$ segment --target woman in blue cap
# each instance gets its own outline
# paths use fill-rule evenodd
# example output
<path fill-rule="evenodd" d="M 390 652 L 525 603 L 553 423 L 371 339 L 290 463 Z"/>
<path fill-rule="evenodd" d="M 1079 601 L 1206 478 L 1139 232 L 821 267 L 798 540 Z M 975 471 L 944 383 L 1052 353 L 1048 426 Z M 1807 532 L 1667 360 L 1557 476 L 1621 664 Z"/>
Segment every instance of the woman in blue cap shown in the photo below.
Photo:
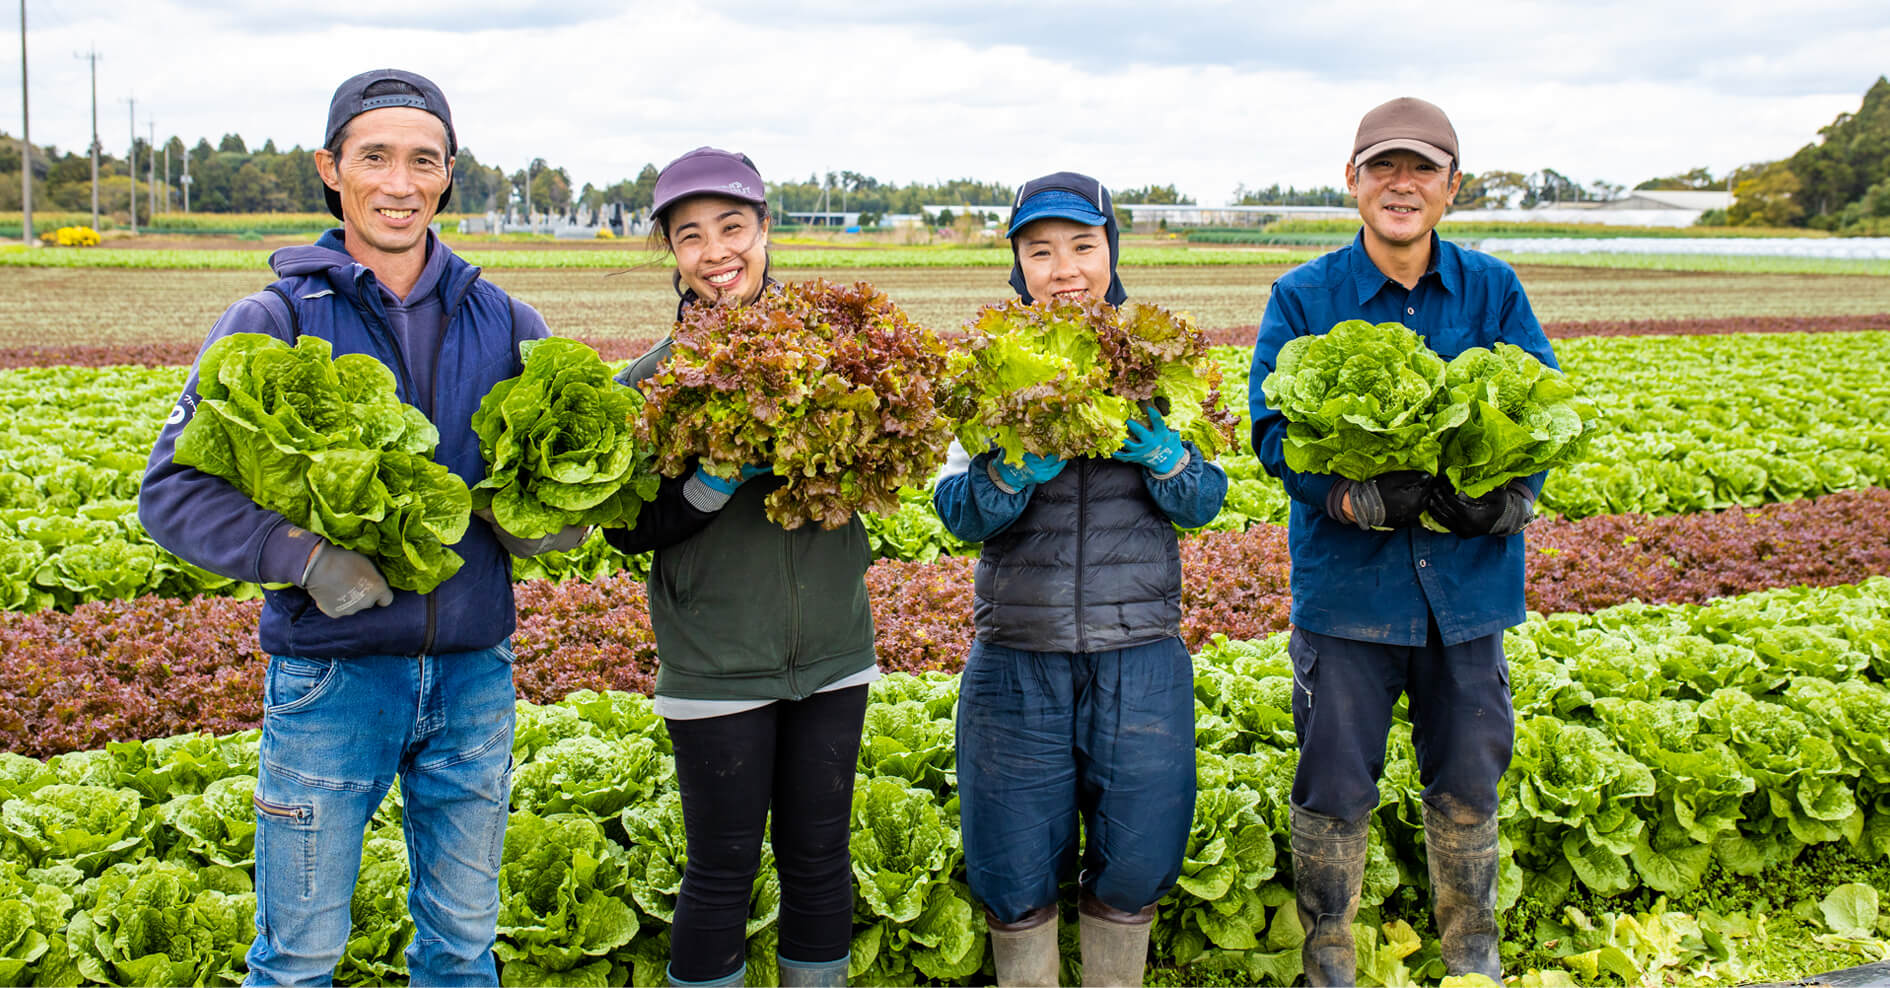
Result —
<path fill-rule="evenodd" d="M 1026 454 L 1022 468 L 1006 463 L 1001 448 L 969 456 L 957 444 L 935 490 L 935 508 L 954 535 L 984 544 L 975 574 L 975 639 L 961 678 L 956 741 L 961 823 L 970 888 L 985 905 L 1000 985 L 1058 984 L 1058 885 L 1077 877 L 1084 985 L 1141 985 L 1154 906 L 1177 879 L 1191 824 L 1195 799 L 1192 664 L 1179 634 L 1181 573 L 1175 526 L 1202 526 L 1218 513 L 1228 485 L 1225 474 L 1166 426 L 1151 408 L 1149 426 L 1130 421 L 1128 441 L 1113 457 L 1069 460 Z M 1009 227 L 1015 262 L 1009 282 L 1024 301 L 1099 298 L 1119 306 L 1127 297 L 1116 271 L 1119 233 L 1108 192 L 1094 178 L 1063 171 L 1027 182 L 1019 191 Z"/>
<path fill-rule="evenodd" d="M 864 574 L 872 556 L 858 516 L 836 531 L 810 525 L 787 531 L 765 518 L 763 499 L 782 482 L 766 465 L 747 465 L 731 480 L 698 468 L 684 477 L 664 479 L 656 499 L 642 508 L 633 529 L 605 531 L 610 544 L 625 552 L 655 551 L 648 584 L 650 615 L 661 658 L 655 689 L 655 711 L 664 717 L 675 753 L 688 853 L 671 932 L 670 982 L 679 985 L 740 985 L 745 977 L 745 929 L 763 836 L 772 810 L 772 845 L 780 879 L 779 958 L 781 985 L 844 985 L 851 937 L 852 887 L 848 842 L 853 781 L 870 681 L 878 677 Z M 746 155 L 700 147 L 664 167 L 654 188 L 654 237 L 675 256 L 679 319 L 688 306 L 728 298 L 751 304 L 770 289 L 767 243 L 770 221 L 763 181 Z M 633 385 L 654 373 L 672 346 L 667 338 L 628 367 L 618 380 Z"/>

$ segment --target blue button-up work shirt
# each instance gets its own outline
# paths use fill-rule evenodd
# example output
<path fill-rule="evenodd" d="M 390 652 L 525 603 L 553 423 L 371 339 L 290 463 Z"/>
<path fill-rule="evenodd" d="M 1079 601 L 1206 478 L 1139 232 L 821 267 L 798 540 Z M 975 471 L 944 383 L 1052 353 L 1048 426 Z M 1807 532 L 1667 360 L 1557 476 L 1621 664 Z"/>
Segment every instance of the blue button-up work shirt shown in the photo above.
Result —
<path fill-rule="evenodd" d="M 1433 617 L 1446 645 L 1466 642 L 1520 623 L 1524 618 L 1524 536 L 1463 538 L 1416 528 L 1368 532 L 1327 515 L 1323 505 L 1337 476 L 1294 472 L 1284 462 L 1285 419 L 1266 406 L 1262 383 L 1274 369 L 1281 346 L 1296 336 L 1324 333 L 1341 321 L 1400 322 L 1422 336 L 1446 360 L 1469 348 L 1505 342 L 1521 347 L 1553 367 L 1558 364 L 1512 268 L 1494 257 L 1453 245 L 1432 234 L 1432 263 L 1415 288 L 1408 290 L 1382 273 L 1368 257 L 1361 234 L 1351 245 L 1292 270 L 1274 284 L 1256 342 L 1250 381 L 1250 406 L 1259 459 L 1290 494 L 1291 618 L 1296 626 L 1329 636 L 1394 645 L 1423 645 Z M 1538 475 L 1529 481 L 1539 493 L 1543 477 Z"/>

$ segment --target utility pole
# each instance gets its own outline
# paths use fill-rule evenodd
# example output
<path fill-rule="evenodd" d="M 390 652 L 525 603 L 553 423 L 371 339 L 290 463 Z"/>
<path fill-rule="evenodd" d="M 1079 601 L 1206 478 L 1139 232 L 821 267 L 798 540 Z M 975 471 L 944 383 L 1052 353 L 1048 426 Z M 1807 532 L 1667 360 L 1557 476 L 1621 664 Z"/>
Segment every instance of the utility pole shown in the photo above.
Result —
<path fill-rule="evenodd" d="M 171 176 L 169 146 L 171 142 L 167 142 L 164 149 L 164 180 L 163 184 L 165 192 L 164 201 L 164 213 L 169 214 L 172 210 Z"/>
<path fill-rule="evenodd" d="M 26 0 L 21 0 L 20 9 L 21 74 L 22 80 L 22 206 L 23 218 L 22 241 L 30 247 L 37 242 L 34 233 L 32 214 L 32 178 L 29 106 L 26 27 Z"/>
<path fill-rule="evenodd" d="M 130 120 L 129 128 L 131 141 L 129 150 L 127 171 L 129 180 L 128 203 L 130 218 L 129 228 L 131 233 L 137 234 L 135 182 L 136 171 L 135 124 L 135 97 L 128 97 Z"/>
<path fill-rule="evenodd" d="M 150 131 L 150 138 L 147 145 L 147 157 L 148 171 L 147 188 L 149 203 L 147 214 L 148 221 L 154 226 L 157 210 L 155 126 L 153 121 L 147 121 Z"/>
<path fill-rule="evenodd" d="M 96 67 L 99 56 L 95 49 L 85 54 L 75 53 L 75 57 L 88 59 L 91 66 L 91 101 L 92 137 L 90 150 L 92 175 L 91 202 L 92 229 L 96 231 L 100 229 L 99 210 L 99 174 L 101 147 L 98 133 L 97 118 Z"/>

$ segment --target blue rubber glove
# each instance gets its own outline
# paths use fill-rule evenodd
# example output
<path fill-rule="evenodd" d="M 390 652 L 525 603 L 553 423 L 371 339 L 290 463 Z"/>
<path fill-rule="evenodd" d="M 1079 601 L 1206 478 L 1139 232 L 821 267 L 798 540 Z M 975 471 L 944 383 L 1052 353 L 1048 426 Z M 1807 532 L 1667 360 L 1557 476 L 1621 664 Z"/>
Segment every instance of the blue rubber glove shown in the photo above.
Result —
<path fill-rule="evenodd" d="M 1158 477 L 1166 477 L 1185 463 L 1188 454 L 1178 434 L 1166 427 L 1160 412 L 1152 406 L 1146 409 L 1151 422 L 1147 427 L 1132 419 L 1127 422 L 1129 435 L 1122 448 L 1114 454 L 1112 458 L 1141 465 Z"/>
<path fill-rule="evenodd" d="M 738 476 L 734 478 L 723 478 L 710 473 L 699 466 L 695 476 L 701 484 L 721 494 L 732 495 L 741 484 L 755 477 L 772 473 L 772 464 L 745 464 L 740 468 Z"/>
<path fill-rule="evenodd" d="M 1067 463 L 1064 459 L 1029 453 L 1024 454 L 1022 467 L 1010 465 L 1004 458 L 1003 450 L 999 449 L 998 454 L 991 462 L 991 468 L 1002 485 L 1014 492 L 1029 486 L 1045 483 L 1057 476 Z"/>

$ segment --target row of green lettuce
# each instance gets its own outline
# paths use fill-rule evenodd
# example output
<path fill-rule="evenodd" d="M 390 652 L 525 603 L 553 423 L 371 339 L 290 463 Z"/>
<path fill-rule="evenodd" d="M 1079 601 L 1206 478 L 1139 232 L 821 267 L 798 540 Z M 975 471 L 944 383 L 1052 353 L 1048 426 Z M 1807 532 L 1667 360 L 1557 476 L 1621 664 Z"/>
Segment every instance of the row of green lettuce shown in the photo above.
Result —
<path fill-rule="evenodd" d="M 1541 499 L 1542 510 L 1574 517 L 1630 512 L 1670 514 L 1749 506 L 1890 482 L 1890 332 L 1590 338 L 1558 341 L 1560 362 L 1601 415 L 1602 424 L 1578 462 L 1552 473 Z M 146 455 L 183 382 L 179 368 L 52 368 L 0 371 L 0 493 L 0 610 L 30 610 L 148 594 L 181 597 L 210 593 L 253 595 L 257 590 L 185 564 L 150 541 L 135 518 L 135 498 Z M 867 517 L 869 535 L 878 556 L 920 560 L 975 550 L 944 531 L 924 491 L 907 489 L 898 514 Z M 1239 530 L 1255 523 L 1284 523 L 1288 503 L 1283 491 L 1251 455 L 1222 458 L 1232 482 L 1227 505 L 1209 528 Z M 595 536 L 576 551 L 515 563 L 517 579 L 583 577 L 644 567 L 646 560 L 626 558 Z M 1224 392 L 1236 406 L 1244 402 L 1250 350 L 1228 346 L 1214 351 L 1226 376 Z"/>
<path fill-rule="evenodd" d="M 1703 606 L 1624 606 L 1594 614 L 1535 617 L 1506 636 L 1518 720 L 1513 764 L 1502 780 L 1503 914 L 1555 917 L 1569 897 L 1691 890 L 1713 869 L 1746 876 L 1794 860 L 1810 845 L 1839 847 L 1860 862 L 1885 859 L 1890 842 L 1890 578 L 1850 586 L 1769 591 Z M 0 983 L 190 984 L 237 980 L 252 931 L 257 734 L 121 742 L 44 761 L 0 753 Z M 669 738 L 645 696 L 580 692 L 553 706 L 519 705 L 511 818 L 503 855 L 497 951 L 505 984 L 659 984 L 686 851 Z M 1159 909 L 1152 941 L 1159 966 L 1190 964 L 1256 983 L 1289 984 L 1301 973 L 1290 878 L 1289 799 L 1296 763 L 1285 635 L 1257 641 L 1217 641 L 1195 658 L 1198 800 L 1179 883 Z M 866 984 L 958 983 L 992 974 L 983 921 L 965 883 L 953 746 L 955 677 L 890 675 L 872 686 L 852 811 L 852 865 L 858 889 L 849 977 Z M 1392 728 L 1357 929 L 1368 984 L 1438 976 L 1435 945 L 1422 945 L 1396 912 L 1399 889 L 1424 885 L 1419 770 L 1403 719 Z M 370 822 L 340 981 L 352 985 L 400 980 L 412 927 L 404 908 L 408 866 L 396 790 Z M 751 982 L 771 983 L 780 891 L 765 851 L 748 922 Z M 1509 927 L 1505 951 L 1563 941 L 1562 965 L 1591 983 L 1610 969 L 1589 937 Z"/>

